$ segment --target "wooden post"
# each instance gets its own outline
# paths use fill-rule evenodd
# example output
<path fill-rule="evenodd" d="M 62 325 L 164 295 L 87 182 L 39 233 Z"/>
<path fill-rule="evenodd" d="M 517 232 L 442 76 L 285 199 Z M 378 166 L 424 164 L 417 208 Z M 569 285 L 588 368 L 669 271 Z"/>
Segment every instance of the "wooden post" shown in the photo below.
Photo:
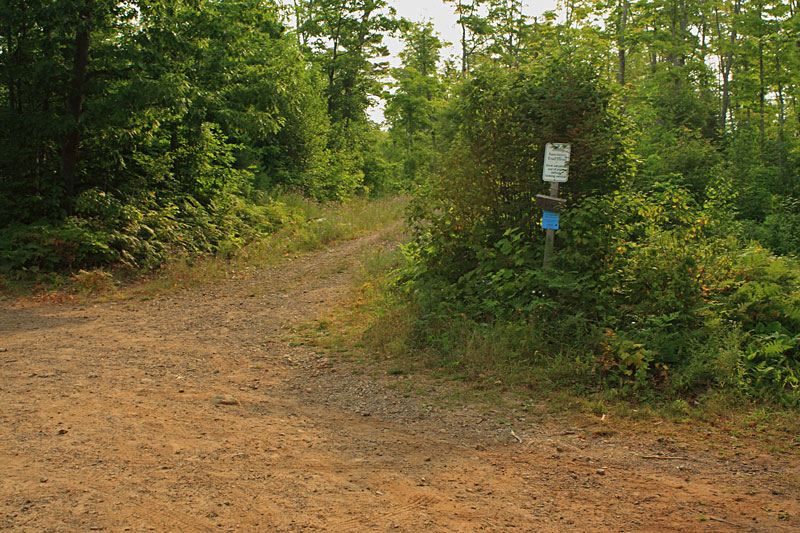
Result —
<path fill-rule="evenodd" d="M 553 226 L 558 227 L 558 214 L 563 206 L 564 200 L 558 198 L 559 182 L 566 182 L 568 178 L 571 147 L 570 143 L 547 143 L 545 146 L 542 179 L 551 183 L 549 198 L 537 195 L 537 207 L 542 207 L 545 211 L 555 215 L 555 221 L 548 220 L 547 226 Z M 543 265 L 544 268 L 548 267 L 554 254 L 555 229 L 546 229 L 546 236 Z"/>
<path fill-rule="evenodd" d="M 554 248 L 555 230 L 551 229 L 546 229 L 546 237 L 544 254 L 543 267 L 548 267 L 554 253 Z M 551 182 L 550 192 L 550 196 L 554 197 L 558 197 L 559 183 L 557 182 Z"/>

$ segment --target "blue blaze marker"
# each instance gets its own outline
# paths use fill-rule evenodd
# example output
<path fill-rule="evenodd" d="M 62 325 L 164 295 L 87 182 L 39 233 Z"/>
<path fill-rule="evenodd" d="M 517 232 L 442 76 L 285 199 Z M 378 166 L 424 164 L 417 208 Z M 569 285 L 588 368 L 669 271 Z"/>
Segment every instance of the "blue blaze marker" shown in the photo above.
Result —
<path fill-rule="evenodd" d="M 559 214 L 555 212 L 547 211 L 543 211 L 542 228 L 546 230 L 550 229 L 555 230 L 559 230 Z"/>

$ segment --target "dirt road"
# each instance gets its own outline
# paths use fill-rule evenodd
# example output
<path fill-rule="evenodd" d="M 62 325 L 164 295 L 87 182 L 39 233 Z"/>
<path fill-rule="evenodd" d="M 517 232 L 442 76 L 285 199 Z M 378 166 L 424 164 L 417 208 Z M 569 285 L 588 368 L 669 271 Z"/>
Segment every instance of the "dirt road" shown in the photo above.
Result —
<path fill-rule="evenodd" d="M 293 343 L 291 329 L 323 316 L 347 295 L 356 276 L 359 250 L 376 244 L 379 236 L 370 236 L 296 259 L 252 277 L 153 299 L 82 305 L 3 302 L 0 317 L 0 529 L 20 531 L 651 531 L 800 531 L 799 467 L 794 459 L 751 450 L 723 459 L 693 442 L 566 426 L 516 412 L 511 427 L 476 409 L 439 407 L 395 393 L 388 378 L 376 381 L 330 363 L 312 347 Z"/>

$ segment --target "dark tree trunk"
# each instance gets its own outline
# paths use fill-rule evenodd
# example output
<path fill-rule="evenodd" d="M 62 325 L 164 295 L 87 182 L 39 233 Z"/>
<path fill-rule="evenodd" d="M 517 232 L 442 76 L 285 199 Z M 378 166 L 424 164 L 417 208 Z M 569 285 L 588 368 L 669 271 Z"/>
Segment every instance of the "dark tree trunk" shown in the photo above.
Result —
<path fill-rule="evenodd" d="M 77 32 L 75 41 L 76 42 L 72 76 L 70 84 L 70 91 L 67 102 L 67 111 L 73 121 L 63 148 L 61 164 L 61 175 L 65 190 L 65 200 L 68 213 L 72 211 L 75 189 L 75 176 L 79 154 L 80 140 L 80 122 L 83 106 L 83 93 L 87 75 L 89 53 L 90 35 L 88 27 L 84 27 Z"/>
<path fill-rule="evenodd" d="M 778 132 L 778 165 L 781 170 L 783 170 L 784 164 L 784 139 L 785 117 L 785 106 L 783 82 L 781 78 L 782 75 L 780 57 L 780 53 L 776 53 L 776 79 L 778 80 L 777 91 L 779 111 Z"/>
<path fill-rule="evenodd" d="M 758 47 L 759 51 L 759 101 L 760 123 L 760 149 L 762 165 L 764 162 L 765 136 L 765 121 L 764 117 L 765 107 L 765 92 L 764 69 L 764 65 L 763 60 L 764 56 L 763 43 L 763 38 L 760 38 Z"/>
<path fill-rule="evenodd" d="M 727 116 L 730 110 L 730 76 L 734 60 L 733 52 L 729 50 L 724 54 L 720 54 L 720 67 L 722 75 L 721 111 L 720 116 L 722 130 L 724 131 L 726 127 Z M 741 5 L 741 0 L 736 0 L 733 9 L 729 41 L 732 48 L 737 38 L 737 34 L 735 20 L 739 13 Z M 718 10 L 715 10 L 715 14 L 717 33 L 717 37 L 721 40 L 722 36 Z"/>
<path fill-rule="evenodd" d="M 463 21 L 460 25 L 461 25 L 461 29 L 462 35 L 461 34 L 462 55 L 461 61 L 462 65 L 462 77 L 466 77 L 466 74 L 468 70 L 468 62 L 467 39 L 467 30 L 466 25 Z"/>
<path fill-rule="evenodd" d="M 626 35 L 628 12 L 628 0 L 621 0 L 619 6 L 620 10 L 618 18 L 618 36 L 617 40 L 618 52 L 618 81 L 621 87 L 625 85 L 626 63 Z"/>
<path fill-rule="evenodd" d="M 436 133 L 433 128 L 431 131 L 431 136 L 433 152 L 433 162 L 432 160 L 433 171 L 436 172 L 438 167 L 438 153 Z"/>

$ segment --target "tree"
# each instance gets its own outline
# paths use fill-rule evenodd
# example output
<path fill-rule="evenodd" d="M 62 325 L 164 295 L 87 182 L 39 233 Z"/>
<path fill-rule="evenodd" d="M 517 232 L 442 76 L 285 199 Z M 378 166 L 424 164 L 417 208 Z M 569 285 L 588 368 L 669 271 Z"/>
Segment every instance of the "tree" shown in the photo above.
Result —
<path fill-rule="evenodd" d="M 473 66 L 475 56 L 482 52 L 485 42 L 485 37 L 489 30 L 486 18 L 481 15 L 480 11 L 482 6 L 486 4 L 487 0 L 442 0 L 446 3 L 452 4 L 457 16 L 457 23 L 461 30 L 460 44 L 461 48 L 461 76 L 466 76 Z"/>
<path fill-rule="evenodd" d="M 394 71 L 393 75 L 396 80 L 395 91 L 387 97 L 387 103 L 385 115 L 389 123 L 392 142 L 402 150 L 402 177 L 405 182 L 412 182 L 423 179 L 437 171 L 437 121 L 444 94 L 444 87 L 438 76 L 437 67 L 442 43 L 434 31 L 431 23 L 408 25 L 404 33 L 405 46 L 401 55 L 402 67 Z"/>
<path fill-rule="evenodd" d="M 527 16 L 523 12 L 523 0 L 488 0 L 488 12 L 486 18 L 488 25 L 488 40 L 487 53 L 492 57 L 507 65 L 516 67 L 520 64 L 521 54 L 526 43 L 530 38 L 530 27 Z"/>
<path fill-rule="evenodd" d="M 118 260 L 147 263 L 165 250 L 165 243 L 180 238 L 181 248 L 210 251 L 225 239 L 246 231 L 236 210 L 252 187 L 289 186 L 317 196 L 348 194 L 355 188 L 350 176 L 329 172 L 335 159 L 327 147 L 329 126 L 319 73 L 309 67 L 294 39 L 278 20 L 278 7 L 270 0 L 86 2 L 70 0 L 22 2 L 0 1 L 3 23 L 0 44 L 0 150 L 0 243 L 11 243 L 12 253 L 2 249 L 5 264 L 51 268 L 80 266 Z"/>
<path fill-rule="evenodd" d="M 382 91 L 382 79 L 389 64 L 378 59 L 389 54 L 382 40 L 385 33 L 394 31 L 397 26 L 394 9 L 388 6 L 386 0 L 297 0 L 295 4 L 301 16 L 297 18 L 297 30 L 302 42 L 307 43 L 312 61 L 318 64 L 327 81 L 326 92 L 328 113 L 333 124 L 342 124 L 346 129 L 353 122 L 364 122 L 370 96 L 379 96 Z"/>
<path fill-rule="evenodd" d="M 3 20 L 4 42 L 0 49 L 0 79 L 3 85 L 0 98 L 4 100 L 0 114 L 0 141 L 5 146 L 0 160 L 0 180 L 6 199 L 0 205 L 0 220 L 17 220 L 24 212 L 23 219 L 52 215 L 59 216 L 72 211 L 81 170 L 79 164 L 82 140 L 86 134 L 85 114 L 90 99 L 95 97 L 97 79 L 104 74 L 104 65 L 94 63 L 114 47 L 113 37 L 132 33 L 136 5 L 105 1 L 20 2 L 7 0 L 0 4 Z"/>
<path fill-rule="evenodd" d="M 452 100 L 450 115 L 459 120 L 459 132 L 449 151 L 434 193 L 427 197 L 432 218 L 446 225 L 436 229 L 449 235 L 455 225 L 466 229 L 452 237 L 457 240 L 470 236 L 492 242 L 511 228 L 518 228 L 526 235 L 539 234 L 532 198 L 544 190 L 540 177 L 545 142 L 569 142 L 573 144 L 569 183 L 564 189 L 564 195 L 572 200 L 617 189 L 630 177 L 630 167 L 621 132 L 624 128 L 610 109 L 611 94 L 589 64 L 570 64 L 558 59 L 550 59 L 543 65 L 530 65 L 522 69 L 508 69 L 493 65 L 484 65 L 458 89 L 458 98 Z"/>

